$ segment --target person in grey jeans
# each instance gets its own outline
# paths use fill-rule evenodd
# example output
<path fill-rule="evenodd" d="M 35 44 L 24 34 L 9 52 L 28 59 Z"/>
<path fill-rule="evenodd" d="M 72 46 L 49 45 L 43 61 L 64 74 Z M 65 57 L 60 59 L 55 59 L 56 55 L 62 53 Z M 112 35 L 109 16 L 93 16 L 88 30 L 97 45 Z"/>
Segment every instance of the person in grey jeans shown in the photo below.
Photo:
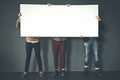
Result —
<path fill-rule="evenodd" d="M 93 52 L 94 56 L 94 64 L 95 68 L 94 68 L 97 74 L 97 76 L 101 76 L 102 75 L 100 70 L 99 61 L 98 47 L 98 41 L 99 37 L 85 37 L 83 38 L 84 44 L 85 53 L 84 64 L 84 75 L 88 74 L 89 64 L 90 59 L 89 61 L 90 53 L 91 55 Z M 100 17 L 98 16 L 96 16 L 97 20 L 100 21 L 101 21 Z M 91 49 L 92 49 L 92 53 L 91 54 Z"/>

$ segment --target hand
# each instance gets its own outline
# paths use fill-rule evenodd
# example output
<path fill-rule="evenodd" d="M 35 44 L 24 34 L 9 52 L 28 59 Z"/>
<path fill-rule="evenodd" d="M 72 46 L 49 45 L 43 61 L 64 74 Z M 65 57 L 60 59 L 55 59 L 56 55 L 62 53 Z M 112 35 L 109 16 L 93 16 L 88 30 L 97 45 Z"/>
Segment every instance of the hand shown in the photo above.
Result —
<path fill-rule="evenodd" d="M 49 6 L 53 5 L 51 3 L 47 3 L 48 7 Z"/>
<path fill-rule="evenodd" d="M 71 4 L 67 4 L 67 7 L 70 7 Z"/>
<path fill-rule="evenodd" d="M 80 38 L 83 39 L 83 35 L 80 35 Z"/>
<path fill-rule="evenodd" d="M 98 16 L 96 16 L 96 19 L 99 21 L 101 21 L 101 18 Z"/>
<path fill-rule="evenodd" d="M 21 12 L 19 12 L 18 17 L 22 16 Z"/>
<path fill-rule="evenodd" d="M 20 18 L 22 15 L 20 11 L 18 14 L 18 18 Z"/>
<path fill-rule="evenodd" d="M 19 25 L 20 23 L 20 19 L 17 19 L 16 24 L 16 28 L 17 28 L 21 27 Z"/>

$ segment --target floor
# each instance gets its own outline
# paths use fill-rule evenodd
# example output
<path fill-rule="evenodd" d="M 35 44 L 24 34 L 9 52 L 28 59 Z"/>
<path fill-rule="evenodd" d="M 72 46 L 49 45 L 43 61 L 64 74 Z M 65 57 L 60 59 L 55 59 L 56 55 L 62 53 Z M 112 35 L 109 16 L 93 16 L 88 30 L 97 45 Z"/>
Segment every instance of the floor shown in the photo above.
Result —
<path fill-rule="evenodd" d="M 103 75 L 101 77 L 95 76 L 97 75 L 93 72 L 89 72 L 89 74 L 87 75 L 83 75 L 83 72 L 66 72 L 64 77 L 59 77 L 61 76 L 54 77 L 50 74 L 53 74 L 50 72 L 46 72 L 44 77 L 41 78 L 41 76 L 40 78 L 37 72 L 32 72 L 31 74 L 31 72 L 27 75 L 29 76 L 25 78 L 21 78 L 21 74 L 23 73 L 19 72 L 0 72 L 0 80 L 120 80 L 120 71 L 109 71 L 107 72 L 102 72 Z"/>

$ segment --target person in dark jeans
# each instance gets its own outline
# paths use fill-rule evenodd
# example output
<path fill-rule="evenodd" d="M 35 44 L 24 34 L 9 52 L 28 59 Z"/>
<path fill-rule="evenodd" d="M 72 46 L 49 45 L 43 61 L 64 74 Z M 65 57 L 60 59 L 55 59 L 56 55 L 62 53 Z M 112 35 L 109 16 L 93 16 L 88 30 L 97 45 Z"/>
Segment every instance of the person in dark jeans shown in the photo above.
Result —
<path fill-rule="evenodd" d="M 90 59 L 89 61 L 90 54 L 93 54 L 91 52 L 91 48 L 94 55 L 94 64 L 95 68 L 94 68 L 97 74 L 97 76 L 101 76 L 102 75 L 100 69 L 99 60 L 99 56 L 98 51 L 99 53 L 98 49 L 98 45 L 99 47 L 98 42 L 99 37 L 85 37 L 83 38 L 85 51 L 84 65 L 84 74 L 85 76 L 88 72 L 89 67 L 89 63 Z M 100 21 L 101 21 L 100 17 L 98 16 L 96 16 L 97 20 Z"/>
<path fill-rule="evenodd" d="M 64 76 L 65 70 L 65 57 L 66 43 L 66 38 L 60 37 L 55 37 L 57 38 L 52 38 L 52 48 L 54 59 L 54 68 L 55 70 L 53 74 L 51 74 L 55 76 L 58 75 L 58 70 L 59 72 L 58 67 L 58 54 L 60 51 L 60 57 L 61 71 L 61 76 Z"/>
<path fill-rule="evenodd" d="M 40 76 L 44 75 L 43 74 L 42 69 L 42 63 L 40 55 L 40 47 L 41 49 L 40 45 L 40 41 L 39 40 L 37 41 L 26 41 L 26 57 L 25 68 L 25 72 L 29 73 L 28 72 L 28 68 L 29 68 L 30 61 L 32 50 L 33 49 L 34 49 L 36 58 L 37 60 L 38 65 L 39 69 Z M 24 75 L 23 74 L 23 76 L 24 76 Z"/>
<path fill-rule="evenodd" d="M 26 37 L 26 58 L 25 65 L 25 69 L 21 77 L 26 77 L 28 73 L 29 66 L 31 57 L 32 49 L 34 49 L 36 58 L 37 60 L 38 65 L 39 69 L 39 74 L 41 78 L 44 74 L 42 71 L 42 63 L 40 53 L 40 47 L 41 49 L 40 44 L 39 37 Z M 18 15 L 18 19 L 16 23 L 16 28 L 19 28 L 20 27 L 19 23 L 20 25 L 20 17 L 22 16 L 20 12 Z"/>

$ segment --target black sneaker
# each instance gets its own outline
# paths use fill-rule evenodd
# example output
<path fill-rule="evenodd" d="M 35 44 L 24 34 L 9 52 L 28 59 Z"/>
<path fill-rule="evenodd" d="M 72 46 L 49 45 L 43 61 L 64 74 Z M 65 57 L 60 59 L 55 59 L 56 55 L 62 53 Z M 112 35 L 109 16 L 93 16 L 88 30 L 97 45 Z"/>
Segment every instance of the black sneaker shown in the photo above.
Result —
<path fill-rule="evenodd" d="M 52 76 L 57 76 L 58 74 L 58 70 L 55 70 L 52 74 Z"/>
<path fill-rule="evenodd" d="M 65 76 L 65 70 L 62 70 L 61 73 L 61 77 Z"/>
<path fill-rule="evenodd" d="M 44 75 L 44 74 L 41 70 L 39 73 L 40 78 L 41 77 L 45 76 Z"/>
<path fill-rule="evenodd" d="M 20 76 L 23 78 L 27 77 L 27 72 L 22 72 L 24 73 Z"/>
<path fill-rule="evenodd" d="M 96 69 L 95 71 L 97 76 L 100 77 L 102 76 L 102 73 L 100 69 Z"/>
<path fill-rule="evenodd" d="M 88 75 L 88 67 L 84 67 L 83 75 Z"/>

